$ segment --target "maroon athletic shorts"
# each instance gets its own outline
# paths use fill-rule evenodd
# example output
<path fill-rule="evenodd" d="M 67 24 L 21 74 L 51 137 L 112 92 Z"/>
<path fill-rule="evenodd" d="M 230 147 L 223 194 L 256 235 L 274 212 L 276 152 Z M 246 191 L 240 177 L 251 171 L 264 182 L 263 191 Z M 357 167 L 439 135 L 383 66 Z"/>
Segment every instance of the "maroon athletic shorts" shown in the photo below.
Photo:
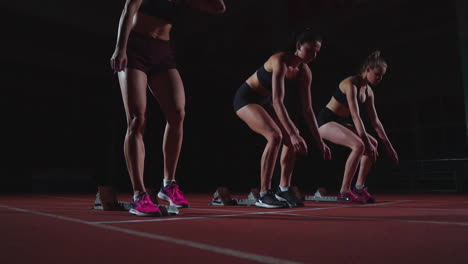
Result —
<path fill-rule="evenodd" d="M 140 70 L 149 75 L 170 69 L 175 69 L 177 65 L 175 61 L 174 54 L 169 41 L 151 38 L 131 31 L 127 45 L 127 68 L 132 68 Z"/>

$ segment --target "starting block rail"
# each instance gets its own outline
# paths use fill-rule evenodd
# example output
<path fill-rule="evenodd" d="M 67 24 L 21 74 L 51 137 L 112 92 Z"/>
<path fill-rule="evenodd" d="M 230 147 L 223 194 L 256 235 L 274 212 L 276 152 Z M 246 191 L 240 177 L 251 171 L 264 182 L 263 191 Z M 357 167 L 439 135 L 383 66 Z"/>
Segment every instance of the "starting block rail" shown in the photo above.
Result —
<path fill-rule="evenodd" d="M 254 188 L 251 191 L 246 198 L 233 198 L 231 193 L 227 187 L 219 187 L 215 192 L 212 199 L 208 205 L 215 206 L 254 206 L 259 196 L 259 190 Z M 314 195 L 303 195 L 295 185 L 291 187 L 295 194 L 300 200 L 305 201 L 328 202 L 337 202 L 337 196 L 328 196 L 326 189 L 322 187 L 318 188 Z"/>
<path fill-rule="evenodd" d="M 337 196 L 328 196 L 327 197 L 325 188 L 318 188 L 314 195 L 305 196 L 304 199 L 306 201 L 327 202 L 337 202 Z"/>
<path fill-rule="evenodd" d="M 217 206 L 254 206 L 259 196 L 259 190 L 257 189 L 251 189 L 251 191 L 248 195 L 247 198 L 233 198 L 228 188 L 226 187 L 219 187 L 215 192 L 213 195 L 213 198 L 208 205 Z"/>

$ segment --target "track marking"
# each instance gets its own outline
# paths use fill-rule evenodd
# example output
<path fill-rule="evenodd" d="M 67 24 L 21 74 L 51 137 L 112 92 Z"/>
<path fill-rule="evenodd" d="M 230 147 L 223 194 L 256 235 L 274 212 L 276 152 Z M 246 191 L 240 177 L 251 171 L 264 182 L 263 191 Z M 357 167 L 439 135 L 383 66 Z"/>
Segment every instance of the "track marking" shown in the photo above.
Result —
<path fill-rule="evenodd" d="M 216 211 L 229 212 L 246 213 L 250 211 L 236 210 L 232 210 L 228 209 L 230 210 L 220 209 L 210 209 L 200 208 L 196 208 L 188 207 L 190 208 L 186 208 L 182 209 L 185 211 L 187 210 L 189 211 L 193 210 L 206 211 Z"/>
<path fill-rule="evenodd" d="M 298 264 L 301 263 L 288 260 L 262 255 L 226 248 L 211 245 L 182 239 L 173 238 L 171 237 L 153 234 L 120 227 L 92 223 L 79 219 L 67 217 L 36 211 L 13 207 L 0 204 L 1 207 L 11 210 L 27 213 L 63 220 L 71 222 L 78 223 L 103 229 L 115 231 L 132 235 L 175 244 L 199 249 L 211 252 L 254 261 L 271 264 Z"/>
<path fill-rule="evenodd" d="M 301 212 L 323 210 L 345 208 L 356 207 L 355 203 L 354 205 L 339 206 L 327 207 L 323 207 L 304 209 L 296 209 L 286 210 L 280 209 L 276 211 L 258 212 L 250 212 L 235 214 L 211 215 L 206 216 L 188 217 L 182 217 L 166 218 L 168 217 L 161 218 L 157 218 L 134 220 L 112 221 L 108 221 L 90 222 L 88 223 L 99 224 L 108 224 L 131 223 L 154 222 L 174 221 L 178 221 L 198 219 L 216 218 L 233 217 L 251 215 L 258 215 L 277 214 L 293 212 Z M 393 204 L 397 203 L 408 202 L 409 201 L 397 201 L 391 202 L 377 204 L 373 204 L 357 205 L 359 207 L 371 207 L 375 206 Z"/>
<path fill-rule="evenodd" d="M 283 215 L 298 216 L 300 216 L 306 218 L 312 218 L 329 219 L 350 220 L 371 221 L 397 222 L 400 223 L 409 223 L 430 224 L 450 225 L 463 226 L 468 226 L 468 223 L 464 222 L 457 222 L 437 221 L 433 221 L 413 220 L 409 220 L 395 219 L 385 218 L 363 217 L 351 217 L 329 216 L 319 216 L 309 215 L 293 214 L 289 214 L 287 213 Z"/>

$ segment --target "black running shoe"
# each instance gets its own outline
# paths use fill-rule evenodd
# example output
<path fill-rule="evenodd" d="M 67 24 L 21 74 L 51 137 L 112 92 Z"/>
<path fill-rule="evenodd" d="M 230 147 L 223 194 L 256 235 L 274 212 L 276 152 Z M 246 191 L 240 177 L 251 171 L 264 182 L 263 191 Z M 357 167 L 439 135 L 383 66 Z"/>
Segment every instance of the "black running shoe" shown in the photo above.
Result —
<path fill-rule="evenodd" d="M 272 190 L 269 190 L 265 195 L 259 198 L 255 204 L 256 206 L 266 208 L 281 208 L 285 207 L 285 203 L 282 202 L 278 200 Z"/>
<path fill-rule="evenodd" d="M 278 188 L 278 190 L 275 195 L 276 198 L 280 201 L 285 202 L 287 203 L 289 207 L 300 207 L 304 206 L 304 204 L 301 200 L 297 198 L 294 192 L 290 187 L 288 190 L 289 191 L 280 191 L 282 190 Z"/>

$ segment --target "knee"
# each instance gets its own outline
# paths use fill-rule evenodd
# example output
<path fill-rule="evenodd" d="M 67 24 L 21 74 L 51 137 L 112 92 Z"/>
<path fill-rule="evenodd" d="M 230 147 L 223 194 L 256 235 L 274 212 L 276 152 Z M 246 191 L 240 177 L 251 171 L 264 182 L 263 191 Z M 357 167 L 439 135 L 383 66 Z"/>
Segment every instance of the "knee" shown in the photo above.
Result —
<path fill-rule="evenodd" d="M 365 151 L 365 146 L 362 140 L 359 139 L 359 140 L 354 141 L 351 147 L 352 151 L 353 151 L 361 155 L 363 155 Z"/>
<path fill-rule="evenodd" d="M 279 147 L 281 144 L 283 140 L 283 137 L 281 132 L 279 131 L 273 131 L 267 138 L 268 142 L 273 145 Z"/>
<path fill-rule="evenodd" d="M 167 117 L 167 121 L 171 126 L 175 126 L 177 127 L 182 125 L 185 118 L 185 109 L 182 107 L 174 110 L 170 113 L 169 113 Z"/>
<path fill-rule="evenodd" d="M 128 123 L 127 133 L 133 135 L 143 135 L 146 125 L 146 119 L 144 114 L 139 114 L 141 115 L 135 115 L 129 118 Z"/>

